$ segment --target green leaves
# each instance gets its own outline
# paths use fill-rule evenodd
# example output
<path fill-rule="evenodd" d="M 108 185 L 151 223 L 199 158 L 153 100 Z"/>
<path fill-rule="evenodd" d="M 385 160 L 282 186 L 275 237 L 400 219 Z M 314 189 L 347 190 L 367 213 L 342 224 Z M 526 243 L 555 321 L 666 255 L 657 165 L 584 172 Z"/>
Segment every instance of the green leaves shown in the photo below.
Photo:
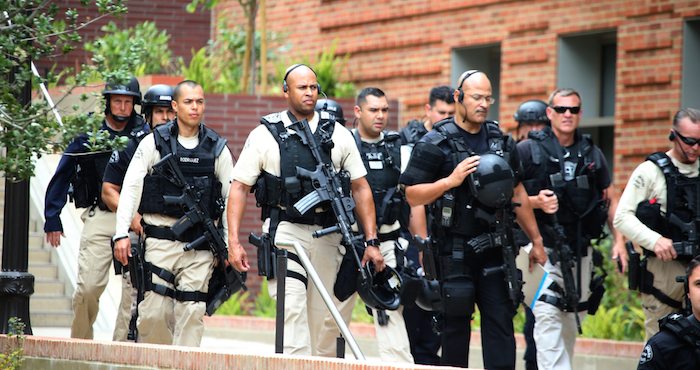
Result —
<path fill-rule="evenodd" d="M 57 74 L 51 73 L 41 79 L 32 75 L 30 62 L 66 53 L 74 49 L 81 39 L 77 31 L 85 25 L 106 17 L 124 14 L 127 10 L 122 0 L 98 0 L 93 2 L 81 0 L 82 5 L 97 8 L 99 15 L 89 18 L 81 17 L 76 9 L 67 9 L 64 15 L 59 15 L 57 5 L 53 2 L 38 0 L 26 0 L 22 1 L 0 0 L 0 21 L 0 98 L 0 147 L 5 148 L 0 154 L 0 172 L 4 172 L 6 177 L 13 179 L 29 179 L 34 171 L 34 160 L 43 154 L 62 148 L 80 132 L 87 132 L 100 117 L 84 117 L 73 119 L 64 116 L 66 123 L 63 127 L 56 122 L 48 104 L 42 97 L 36 97 L 31 101 L 25 101 L 25 86 L 36 88 L 42 82 L 49 86 L 55 85 L 59 76 L 67 77 L 68 73 L 61 71 Z M 104 77 L 108 73 L 94 74 L 96 66 L 88 67 L 70 79 L 77 86 L 85 85 L 88 75 Z M 117 141 L 105 141 L 104 146 L 113 146 L 121 144 Z M 128 75 L 129 71 L 114 73 Z M 102 144 L 95 141 L 95 148 Z M 62 97 L 53 97 L 57 102 Z"/>

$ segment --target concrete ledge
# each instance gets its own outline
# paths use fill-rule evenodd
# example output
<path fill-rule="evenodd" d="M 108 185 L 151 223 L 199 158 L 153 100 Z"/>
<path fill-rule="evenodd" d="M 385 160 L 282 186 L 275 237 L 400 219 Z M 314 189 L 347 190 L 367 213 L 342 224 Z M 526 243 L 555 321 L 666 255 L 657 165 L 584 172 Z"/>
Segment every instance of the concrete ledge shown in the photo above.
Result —
<path fill-rule="evenodd" d="M 75 339 L 27 336 L 24 343 L 24 355 L 30 359 L 35 358 L 40 359 L 46 367 L 46 359 L 54 359 L 65 368 L 65 360 L 78 363 L 87 362 L 96 365 L 92 368 L 115 368 L 111 365 L 125 365 L 138 368 L 149 367 L 172 369 L 218 369 L 235 370 L 239 369 L 290 370 L 315 369 L 331 370 L 410 369 L 422 370 L 437 369 L 439 367 L 414 365 L 394 364 L 377 361 L 358 362 L 360 361 L 304 356 L 278 355 L 255 355 L 240 353 L 228 353 L 212 351 L 196 348 L 135 343 L 106 342 Z M 0 335 L 0 348 L 6 348 L 15 340 L 9 340 L 6 335 Z M 447 366 L 439 369 L 449 369 Z"/>
<path fill-rule="evenodd" d="M 576 341 L 575 350 L 575 355 L 587 355 L 617 357 L 635 358 L 639 358 L 645 343 L 639 342 L 617 341 L 611 340 L 584 338 L 579 337 Z M 244 316 L 213 316 L 204 318 L 205 326 L 210 327 L 247 330 L 260 331 L 270 331 L 274 333 L 274 320 L 269 318 L 264 318 Z M 375 338 L 375 330 L 372 324 L 351 323 L 350 329 L 354 336 L 361 338 Z M 480 331 L 472 331 L 471 340 L 471 346 L 477 347 L 481 347 L 481 342 Z M 524 349 L 526 345 L 522 334 L 516 334 L 516 345 L 518 349 Z"/>

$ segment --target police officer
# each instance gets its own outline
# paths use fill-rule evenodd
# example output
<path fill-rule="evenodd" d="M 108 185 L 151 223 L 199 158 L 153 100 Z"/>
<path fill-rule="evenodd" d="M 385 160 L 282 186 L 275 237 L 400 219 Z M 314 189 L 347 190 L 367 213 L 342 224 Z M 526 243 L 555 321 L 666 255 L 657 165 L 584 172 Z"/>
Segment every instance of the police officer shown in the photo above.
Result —
<path fill-rule="evenodd" d="M 356 211 L 367 241 L 362 263 L 371 261 L 379 272 L 384 269 L 384 262 L 379 249 L 372 192 L 365 178 L 366 171 L 351 133 L 339 124 L 320 121 L 318 113 L 314 110 L 320 89 L 315 72 L 307 65 L 297 64 L 287 68 L 283 82 L 284 95 L 289 105 L 289 110 L 264 116 L 260 125 L 250 133 L 235 167 L 227 209 L 229 225 L 229 261 L 238 271 L 247 271 L 250 267 L 247 255 L 240 242 L 240 229 L 248 192 L 255 185 L 257 203 L 262 205 L 262 219 L 269 219 L 269 232 L 274 241 L 297 241 L 304 247 L 326 290 L 332 291 L 340 260 L 340 235 L 332 234 L 317 238 L 312 238 L 312 232 L 335 223 L 335 217 L 327 207 L 319 207 L 302 215 L 293 211 L 293 204 L 311 191 L 314 187 L 307 180 L 296 177 L 296 165 L 312 170 L 317 166 L 310 150 L 289 126 L 298 120 L 306 120 L 317 139 L 331 138 L 333 145 L 324 145 L 322 156 L 337 169 L 349 172 L 353 197 L 356 203 Z M 316 345 L 322 328 L 332 323 L 332 318 L 292 250 L 288 261 L 288 274 L 285 279 L 284 352 L 290 354 L 317 355 Z M 269 292 L 274 297 L 276 290 L 276 280 L 270 280 Z"/>
<path fill-rule="evenodd" d="M 408 242 L 399 236 L 401 208 L 405 200 L 399 191 L 398 186 L 401 165 L 400 138 L 397 132 L 386 130 L 389 114 L 389 105 L 385 94 L 380 88 L 368 87 L 361 90 L 356 99 L 354 110 L 357 126 L 352 132 L 367 172 L 367 179 L 372 189 L 377 221 L 381 252 L 387 266 L 400 269 L 403 267 L 403 256 Z M 380 357 L 383 361 L 413 363 L 401 306 L 396 310 L 378 310 L 368 309 L 374 318 L 374 323 Z M 334 349 L 335 339 L 339 333 L 336 325 L 326 328 L 329 333 L 323 333 L 318 347 L 328 352 Z M 357 294 L 339 304 L 338 308 L 345 322 L 349 324 Z"/>
<path fill-rule="evenodd" d="M 642 307 L 646 317 L 645 330 L 647 340 L 658 331 L 658 320 L 667 315 L 681 309 L 683 293 L 682 286 L 674 280 L 676 276 L 682 275 L 687 262 L 698 253 L 697 222 L 699 209 L 696 205 L 698 197 L 698 165 L 700 134 L 700 111 L 692 108 L 685 108 L 676 112 L 668 138 L 672 143 L 672 148 L 664 153 L 655 153 L 650 156 L 634 170 L 623 193 L 615 219 L 615 226 L 630 240 L 643 249 L 645 257 L 642 267 L 629 265 L 630 276 L 650 273 L 654 276 L 640 280 L 639 288 L 642 293 Z M 683 245 L 684 241 L 690 250 L 680 254 L 673 245 Z M 626 258 L 622 258 L 623 265 L 627 263 Z"/>
<path fill-rule="evenodd" d="M 329 115 L 328 119 L 334 120 L 344 126 L 346 125 L 346 120 L 343 113 L 342 106 L 336 101 L 332 99 L 319 99 L 316 104 L 315 110 L 319 112 L 327 112 Z"/>
<path fill-rule="evenodd" d="M 47 242 L 54 247 L 60 246 L 60 239 L 63 235 L 63 229 L 60 217 L 61 210 L 65 206 L 70 186 L 73 190 L 72 195 L 76 208 L 85 208 L 81 218 L 84 223 L 79 251 L 77 287 L 73 297 L 73 307 L 74 317 L 71 327 L 71 338 L 93 339 L 93 325 L 99 309 L 99 298 L 107 285 L 109 268 L 112 261 L 110 243 L 110 239 L 114 232 L 115 219 L 113 214 L 104 203 L 100 196 L 101 181 L 110 152 L 86 154 L 87 134 L 82 134 L 70 143 L 60 161 L 55 173 L 48 186 L 45 201 L 45 229 Z M 108 132 L 110 137 L 121 136 L 133 137 L 147 126 L 141 117 L 134 110 L 134 105 L 140 103 L 141 96 L 138 80 L 132 77 L 127 84 L 116 82 L 108 82 L 102 94 L 105 99 L 105 117 L 100 130 Z"/>
<path fill-rule="evenodd" d="M 516 138 L 518 142 L 526 140 L 530 131 L 538 131 L 550 125 L 549 119 L 546 113 L 547 104 L 543 101 L 539 100 L 528 100 L 520 104 L 514 115 L 517 124 L 516 133 Z M 526 347 L 524 355 L 525 365 L 526 370 L 538 370 L 537 364 L 535 340 L 533 336 L 534 324 L 535 319 L 530 306 L 525 304 L 523 307 L 525 311 L 525 321 L 523 329 L 523 333 L 526 341 Z M 523 239 L 524 243 L 530 242 Z"/>
<path fill-rule="evenodd" d="M 433 87 L 429 92 L 429 101 L 425 106 L 425 120 L 411 120 L 400 132 L 402 144 L 402 166 L 406 165 L 412 149 L 415 145 L 428 131 L 432 130 L 433 125 L 442 120 L 453 116 L 455 111 L 454 89 L 445 85 Z M 403 314 L 406 324 L 412 354 L 416 364 L 438 365 L 441 361 L 438 353 L 440 346 L 440 338 L 433 328 L 433 312 L 427 311 L 415 304 L 407 303 L 404 307 Z M 418 247 L 413 239 L 413 235 L 418 235 L 423 238 L 427 237 L 424 207 L 420 206 L 410 213 L 410 231 L 404 228 L 402 232 L 409 242 L 409 246 L 406 252 L 407 262 L 409 266 L 415 266 L 416 274 L 420 275 L 422 271 L 419 261 Z"/>
<path fill-rule="evenodd" d="M 538 223 L 551 261 L 557 262 L 544 265 L 553 281 L 544 291 L 533 310 L 536 319 L 534 333 L 537 350 L 537 362 L 540 369 L 570 369 L 577 332 L 577 313 L 571 310 L 585 311 L 596 300 L 591 296 L 591 282 L 593 250 L 590 244 L 591 239 L 600 238 L 606 219 L 612 231 L 616 250 L 623 245 L 622 235 L 616 232 L 612 226 L 617 199 L 605 158 L 599 148 L 595 146 L 589 136 L 581 134 L 578 129 L 581 113 L 581 97 L 574 89 L 557 89 L 550 96 L 546 111 L 552 125 L 529 133 L 530 140 L 519 142 L 518 148 L 524 169 L 522 179 L 536 214 Z M 566 288 L 563 282 L 559 250 L 556 243 L 558 237 L 554 232 L 553 213 L 564 230 L 566 241 L 571 248 L 576 266 L 571 267 L 580 301 L 575 307 L 567 306 L 562 293 Z"/>
<path fill-rule="evenodd" d="M 176 119 L 158 127 L 141 141 L 130 163 L 123 182 L 117 210 L 117 226 L 114 238 L 115 246 L 115 257 L 125 266 L 131 253 L 128 231 L 137 210 L 143 215 L 145 242 L 146 280 L 150 282 L 143 300 L 138 306 L 139 317 L 137 323 L 139 342 L 191 346 L 199 346 L 203 333 L 203 319 L 207 289 L 214 265 L 214 258 L 208 245 L 185 251 L 184 247 L 204 234 L 201 224 L 197 223 L 178 235 L 171 228 L 183 215 L 182 207 L 165 203 L 164 196 L 182 196 L 182 189 L 171 183 L 163 173 L 153 171 L 154 165 L 167 155 L 173 155 L 180 170 L 188 183 L 201 197 L 198 203 L 215 223 L 223 212 L 221 205 L 228 194 L 228 186 L 232 178 L 233 161 L 225 140 L 203 123 L 205 100 L 202 86 L 190 79 L 179 83 L 174 89 L 172 106 L 176 113 Z"/>
<path fill-rule="evenodd" d="M 516 180 L 519 161 L 514 142 L 501 132 L 496 122 L 486 120 L 489 107 L 494 101 L 490 82 L 485 73 L 470 69 L 460 76 L 454 96 L 457 103 L 456 116 L 439 123 L 416 144 L 407 168 L 399 181 L 404 184 L 407 199 L 412 206 L 430 204 L 433 221 L 429 223 L 432 237 L 438 239 L 437 248 L 438 271 L 442 292 L 442 364 L 467 367 L 471 317 L 476 303 L 480 308 L 484 367 L 491 369 L 511 369 L 515 367 L 515 344 L 512 321 L 518 303 L 515 280 L 505 281 L 504 257 L 511 258 L 503 253 L 512 242 L 507 225 L 511 220 L 511 200 L 522 205 L 514 208 L 518 222 L 533 242 L 530 263 L 544 263 L 546 259 L 542 243 L 525 190 Z M 481 159 L 486 164 L 479 169 Z"/>
<path fill-rule="evenodd" d="M 101 195 L 104 202 L 111 211 L 115 212 L 118 204 L 121 187 L 128 165 L 140 141 L 149 131 L 143 130 L 131 139 L 124 150 L 113 152 L 109 162 L 105 169 Z M 148 124 L 151 129 L 174 119 L 176 114 L 172 108 L 172 102 L 173 88 L 167 85 L 158 84 L 151 87 L 144 94 L 141 105 L 143 114 Z M 125 341 L 129 339 L 129 331 L 135 329 L 135 322 L 130 322 L 135 318 L 132 314 L 132 305 L 134 292 L 127 272 L 122 273 L 122 293 L 113 340 L 118 341 Z M 141 216 L 137 213 L 132 222 L 130 229 L 138 236 L 144 233 L 140 222 Z"/>
<path fill-rule="evenodd" d="M 541 100 L 527 100 L 520 105 L 514 115 L 514 118 L 518 124 L 516 132 L 516 138 L 518 142 L 522 141 L 526 139 L 530 131 L 538 131 L 551 124 L 546 113 L 547 104 Z"/>
<path fill-rule="evenodd" d="M 686 317 L 680 314 L 671 314 L 659 321 L 660 331 L 647 341 L 640 358 L 637 370 L 660 370 L 664 369 L 675 370 L 686 370 L 697 369 L 700 359 L 700 258 L 696 257 L 688 263 L 686 274 L 686 293 L 691 305 L 692 313 Z"/>

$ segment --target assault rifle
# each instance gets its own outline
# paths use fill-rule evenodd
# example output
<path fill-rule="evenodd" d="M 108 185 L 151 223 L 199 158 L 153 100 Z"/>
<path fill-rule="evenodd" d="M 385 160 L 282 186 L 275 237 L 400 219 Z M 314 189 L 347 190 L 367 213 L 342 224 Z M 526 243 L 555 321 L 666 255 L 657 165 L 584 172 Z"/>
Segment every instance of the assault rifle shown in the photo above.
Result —
<path fill-rule="evenodd" d="M 578 333 L 582 334 L 580 319 L 578 313 L 578 304 L 580 297 L 572 270 L 576 265 L 576 259 L 572 250 L 566 239 L 563 226 L 558 221 L 556 214 L 551 214 L 552 227 L 555 233 L 555 246 L 554 251 L 560 262 L 564 287 L 562 297 L 565 312 L 572 311 L 575 315 Z"/>
<path fill-rule="evenodd" d="M 470 240 L 468 244 L 473 247 L 473 243 L 484 245 L 484 238 L 488 238 L 488 244 L 485 248 L 499 247 L 502 252 L 503 265 L 497 267 L 485 268 L 482 275 L 486 276 L 500 272 L 504 272 L 504 279 L 508 287 L 509 297 L 515 309 L 523 302 L 522 283 L 522 274 L 517 268 L 515 258 L 516 254 L 509 214 L 511 208 L 504 208 L 496 211 L 495 218 L 495 232 L 491 233 L 483 234 L 476 238 Z M 477 209 L 479 214 L 483 213 L 482 209 Z M 475 252 L 479 253 L 479 249 L 475 249 Z M 482 251 L 486 249 L 480 249 Z"/>
<path fill-rule="evenodd" d="M 685 240 L 677 242 L 673 242 L 672 244 L 678 256 L 687 257 L 694 257 L 700 254 L 700 248 L 698 245 L 698 240 L 696 224 L 696 219 L 686 223 L 681 220 L 676 214 L 671 214 L 669 219 L 670 223 L 674 225 L 680 229 L 684 235 Z"/>
<path fill-rule="evenodd" d="M 343 243 L 346 247 L 346 253 L 350 252 L 361 277 L 362 284 L 369 284 L 371 273 L 368 266 L 362 267 L 359 251 L 364 251 L 364 235 L 352 232 L 351 225 L 355 223 L 355 218 L 353 212 L 355 205 L 354 199 L 344 193 L 341 178 L 341 174 L 336 171 L 332 163 L 325 163 L 322 158 L 320 150 L 320 145 L 310 128 L 306 119 L 294 122 L 290 127 L 299 135 L 303 143 L 309 147 L 317 164 L 315 170 L 311 171 L 297 166 L 296 170 L 298 178 L 310 180 L 315 189 L 297 202 L 294 207 L 300 214 L 304 214 L 324 202 L 329 202 L 336 219 L 336 225 L 313 232 L 312 236 L 316 238 L 337 232 L 341 234 Z M 352 279 L 343 279 L 342 284 L 356 284 L 356 278 L 352 281 L 344 281 Z M 328 140 L 324 145 L 332 145 L 332 141 Z"/>
<path fill-rule="evenodd" d="M 222 269 L 226 280 L 221 291 L 208 293 L 210 297 L 214 296 L 213 302 L 208 299 L 207 314 L 211 315 L 218 306 L 214 307 L 211 305 L 221 304 L 239 289 L 247 290 L 243 275 L 234 270 L 226 268 L 228 253 L 227 245 L 221 232 L 214 223 L 206 209 L 202 208 L 199 203 L 202 194 L 193 186 L 188 184 L 178 165 L 176 157 L 170 152 L 152 167 L 154 171 L 182 190 L 182 194 L 178 196 L 163 196 L 166 205 L 176 205 L 181 207 L 186 213 L 171 226 L 171 230 L 178 238 L 193 226 L 200 225 L 204 230 L 203 235 L 186 245 L 183 250 L 188 251 L 194 249 L 204 249 L 208 246 L 219 263 L 218 268 Z"/>

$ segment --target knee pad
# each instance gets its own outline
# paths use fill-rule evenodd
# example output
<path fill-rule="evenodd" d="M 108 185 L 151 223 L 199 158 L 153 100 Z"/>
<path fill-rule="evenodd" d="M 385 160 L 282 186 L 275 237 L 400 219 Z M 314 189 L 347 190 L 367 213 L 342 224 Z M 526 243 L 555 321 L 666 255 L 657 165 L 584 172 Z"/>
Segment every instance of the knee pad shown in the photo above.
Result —
<path fill-rule="evenodd" d="M 457 278 L 459 279 L 449 280 L 444 282 L 442 287 L 443 305 L 443 310 L 446 316 L 458 316 L 471 315 L 473 311 L 475 296 L 475 289 L 473 281 L 466 278 Z"/>

